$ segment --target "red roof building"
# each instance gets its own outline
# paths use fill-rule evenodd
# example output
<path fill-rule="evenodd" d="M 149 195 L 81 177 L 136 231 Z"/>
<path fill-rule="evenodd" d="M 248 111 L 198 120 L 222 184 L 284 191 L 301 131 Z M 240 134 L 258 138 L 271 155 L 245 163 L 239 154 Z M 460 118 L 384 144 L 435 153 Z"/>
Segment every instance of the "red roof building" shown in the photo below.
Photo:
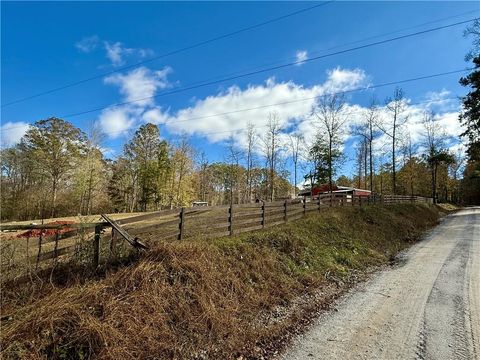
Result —
<path fill-rule="evenodd" d="M 359 196 L 366 197 L 371 196 L 371 190 L 359 189 L 353 187 L 339 186 L 333 185 L 331 193 L 336 193 Z M 324 184 L 317 186 L 313 187 L 313 191 L 307 189 L 300 191 L 298 195 L 306 197 L 309 196 L 316 196 L 320 194 L 325 194 L 330 193 L 330 189 L 329 184 Z"/>

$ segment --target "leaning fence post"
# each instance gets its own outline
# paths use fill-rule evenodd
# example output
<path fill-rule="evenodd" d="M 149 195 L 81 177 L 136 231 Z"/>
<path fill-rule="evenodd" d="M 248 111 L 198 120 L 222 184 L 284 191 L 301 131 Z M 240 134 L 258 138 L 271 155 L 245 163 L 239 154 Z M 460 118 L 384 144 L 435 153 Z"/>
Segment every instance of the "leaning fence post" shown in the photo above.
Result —
<path fill-rule="evenodd" d="M 102 227 L 103 226 L 98 225 L 96 226 L 95 227 L 95 232 L 93 244 L 93 266 L 95 270 L 99 265 L 100 259 L 100 235 Z"/>
<path fill-rule="evenodd" d="M 179 231 L 178 240 L 182 240 L 183 238 L 184 229 L 185 217 L 185 209 L 186 208 L 182 207 L 179 215 L 180 219 L 179 227 Z"/>
<path fill-rule="evenodd" d="M 229 220 L 228 218 L 229 224 L 229 235 L 232 236 L 234 232 L 233 229 L 233 204 L 230 204 L 229 211 Z"/>

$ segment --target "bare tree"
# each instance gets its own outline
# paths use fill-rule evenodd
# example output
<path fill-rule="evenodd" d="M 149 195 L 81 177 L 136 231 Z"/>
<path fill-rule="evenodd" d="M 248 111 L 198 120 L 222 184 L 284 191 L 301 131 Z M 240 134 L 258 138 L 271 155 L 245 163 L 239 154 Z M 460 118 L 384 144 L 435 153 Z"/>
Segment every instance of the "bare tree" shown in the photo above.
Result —
<path fill-rule="evenodd" d="M 336 154 L 342 141 L 341 136 L 347 119 L 344 112 L 345 102 L 343 95 L 332 94 L 334 95 L 326 95 L 321 97 L 317 105 L 313 110 L 313 115 L 318 119 L 320 124 L 319 129 L 319 137 L 325 142 L 327 149 L 327 158 L 328 172 L 329 190 L 332 191 L 333 183 L 334 164 L 335 160 L 339 158 Z"/>
<path fill-rule="evenodd" d="M 269 115 L 266 133 L 262 139 L 263 145 L 264 154 L 266 159 L 268 170 L 268 184 L 270 201 L 273 201 L 275 196 L 274 190 L 275 188 L 275 174 L 280 148 L 279 137 L 281 129 L 277 114 L 274 112 Z"/>
<path fill-rule="evenodd" d="M 443 127 L 435 121 L 435 117 L 433 113 L 425 112 L 423 121 L 424 133 L 424 145 L 426 148 L 426 153 L 424 157 L 430 168 L 431 172 L 432 196 L 435 204 L 437 201 L 437 171 L 439 166 L 443 164 L 450 165 L 454 160 L 445 148 L 446 133 Z"/>
<path fill-rule="evenodd" d="M 453 179 L 454 187 L 455 192 L 454 193 L 455 195 L 453 200 L 458 203 L 460 199 L 459 200 L 460 188 L 459 190 L 460 181 L 458 180 L 458 176 L 462 169 L 465 162 L 465 153 L 464 149 L 458 147 L 457 151 L 452 154 L 453 156 L 453 161 L 450 165 L 450 172 Z"/>
<path fill-rule="evenodd" d="M 252 171 L 254 164 L 254 153 L 255 143 L 257 136 L 257 134 L 253 123 L 249 122 L 247 125 L 247 140 L 246 161 L 247 169 L 246 173 L 247 187 L 247 194 L 248 202 L 251 202 L 252 198 Z"/>
<path fill-rule="evenodd" d="M 390 113 L 392 117 L 391 119 L 391 123 L 386 125 L 376 122 L 379 129 L 391 139 L 392 143 L 392 183 L 392 193 L 396 195 L 396 160 L 397 162 L 396 153 L 398 142 L 401 137 L 401 130 L 408 120 L 408 116 L 402 116 L 406 109 L 406 105 L 404 93 L 401 88 L 396 88 L 394 92 L 393 98 L 389 97 L 385 100 L 386 108 Z"/>
<path fill-rule="evenodd" d="M 204 151 L 201 151 L 199 156 L 200 156 L 199 160 L 200 172 L 200 182 L 199 187 L 201 200 L 203 201 L 207 201 L 206 199 L 207 195 L 208 173 L 208 169 L 209 163 L 208 159 Z"/>
<path fill-rule="evenodd" d="M 227 161 L 230 165 L 229 170 L 230 196 L 230 201 L 232 205 L 234 201 L 234 196 L 235 190 L 237 193 L 237 203 L 241 202 L 240 196 L 240 192 L 238 188 L 239 182 L 239 166 L 241 158 L 241 152 L 236 145 L 234 139 L 233 134 L 229 139 L 227 146 Z"/>
<path fill-rule="evenodd" d="M 295 134 L 291 134 L 289 137 L 290 141 L 290 147 L 292 160 L 294 167 L 294 196 L 296 199 L 297 193 L 297 174 L 298 164 L 302 147 L 303 147 L 304 139 L 303 135 L 296 133 Z"/>
<path fill-rule="evenodd" d="M 80 200 L 80 213 L 85 214 L 91 214 L 92 207 L 95 196 L 93 196 L 95 189 L 97 189 L 102 179 L 102 177 L 95 176 L 103 167 L 102 157 L 103 157 L 100 151 L 101 147 L 101 143 L 104 138 L 104 135 L 101 130 L 98 123 L 94 122 L 90 124 L 84 160 L 82 165 L 79 170 L 83 172 L 83 180 L 84 180 L 82 192 Z"/>
<path fill-rule="evenodd" d="M 414 187 L 415 181 L 417 177 L 415 162 L 415 156 L 416 148 L 414 144 L 412 143 L 411 136 L 410 132 L 408 132 L 403 143 L 404 163 L 403 169 L 406 173 L 408 182 L 410 189 L 410 195 L 413 196 L 414 194 Z"/>
<path fill-rule="evenodd" d="M 356 145 L 356 152 L 357 172 L 358 170 L 357 177 L 358 175 L 357 183 L 357 187 L 361 189 L 363 171 L 364 169 L 364 159 L 366 152 L 365 145 L 365 141 L 363 140 Z"/>
<path fill-rule="evenodd" d="M 374 174 L 373 151 L 373 144 L 375 136 L 375 125 L 378 119 L 378 107 L 374 98 L 373 97 L 370 106 L 367 110 L 364 115 L 364 127 L 365 129 L 364 134 L 367 135 L 363 138 L 365 138 L 368 144 L 369 169 L 369 177 L 370 191 L 373 191 L 374 185 L 374 180 L 373 178 Z"/>
<path fill-rule="evenodd" d="M 465 156 L 465 152 L 462 148 L 458 148 L 456 152 L 455 151 L 453 155 L 454 157 L 454 163 L 452 163 L 451 168 L 451 173 L 454 180 L 457 181 L 458 179 L 458 175 L 464 164 L 466 159 Z"/>

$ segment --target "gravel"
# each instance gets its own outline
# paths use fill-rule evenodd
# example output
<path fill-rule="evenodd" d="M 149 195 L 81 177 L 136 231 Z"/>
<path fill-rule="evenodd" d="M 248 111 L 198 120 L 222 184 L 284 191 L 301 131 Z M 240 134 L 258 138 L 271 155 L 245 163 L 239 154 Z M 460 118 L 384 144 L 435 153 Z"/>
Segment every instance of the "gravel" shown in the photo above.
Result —
<path fill-rule="evenodd" d="M 465 209 L 449 216 L 431 232 L 427 238 L 410 249 L 398 265 L 377 274 L 368 281 L 357 286 L 338 302 L 332 311 L 322 314 L 307 332 L 295 339 L 291 347 L 282 356 L 282 360 L 314 359 L 480 359 L 480 207 Z"/>

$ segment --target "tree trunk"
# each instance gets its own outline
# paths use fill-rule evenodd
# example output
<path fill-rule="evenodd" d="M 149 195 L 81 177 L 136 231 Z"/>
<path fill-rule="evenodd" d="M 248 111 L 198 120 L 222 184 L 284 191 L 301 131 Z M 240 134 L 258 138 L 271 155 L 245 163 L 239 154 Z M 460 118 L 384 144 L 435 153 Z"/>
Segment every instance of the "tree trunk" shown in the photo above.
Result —
<path fill-rule="evenodd" d="M 396 193 L 396 165 L 395 161 L 396 161 L 395 153 L 396 137 L 395 139 L 396 133 L 396 114 L 395 117 L 393 129 L 392 146 L 392 192 L 394 196 Z"/>
<path fill-rule="evenodd" d="M 328 170 L 329 176 L 329 192 L 331 193 L 333 189 L 332 188 L 332 182 L 333 184 L 332 177 L 332 136 L 329 136 L 329 151 L 328 164 L 329 172 Z"/>
<path fill-rule="evenodd" d="M 373 152 L 372 148 L 373 138 L 373 131 L 371 123 L 370 124 L 370 128 L 369 147 L 369 152 L 370 178 L 370 191 L 373 192 Z"/>
<path fill-rule="evenodd" d="M 294 198 L 296 198 L 297 194 L 297 161 L 295 161 L 294 164 Z"/>
<path fill-rule="evenodd" d="M 58 180 L 54 177 L 52 185 L 52 207 L 51 218 L 54 218 L 56 213 L 56 208 L 57 190 Z"/>
<path fill-rule="evenodd" d="M 367 181 L 368 175 L 367 177 L 368 161 L 368 145 L 366 139 L 364 139 L 364 187 L 365 185 L 364 189 L 367 189 Z"/>

